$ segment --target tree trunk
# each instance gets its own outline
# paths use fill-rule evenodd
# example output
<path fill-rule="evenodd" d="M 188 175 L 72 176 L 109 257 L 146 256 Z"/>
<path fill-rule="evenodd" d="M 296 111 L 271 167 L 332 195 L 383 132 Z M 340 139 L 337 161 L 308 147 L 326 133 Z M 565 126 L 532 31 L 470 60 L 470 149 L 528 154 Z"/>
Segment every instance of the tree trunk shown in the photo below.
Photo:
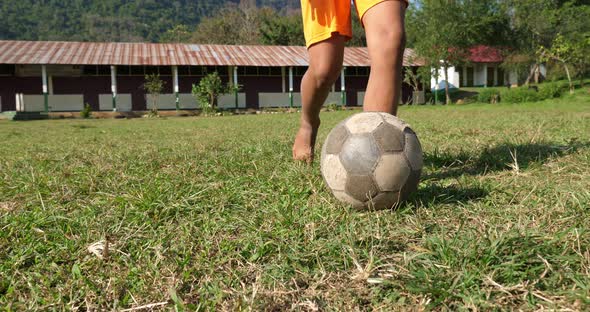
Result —
<path fill-rule="evenodd" d="M 537 64 L 536 62 L 533 67 L 532 67 L 528 76 L 525 82 L 526 87 L 527 86 L 529 85 L 531 80 L 537 71 L 539 66 L 538 62 Z"/>
<path fill-rule="evenodd" d="M 570 94 L 574 94 L 574 88 L 573 84 L 569 70 L 569 69 L 566 63 L 564 61 L 563 65 L 566 72 L 569 84 L 569 90 Z"/>
<path fill-rule="evenodd" d="M 444 70 L 445 82 L 446 80 L 445 87 L 445 94 L 446 98 L 445 105 L 450 104 L 451 100 L 450 98 L 449 87 L 448 69 L 448 65 L 445 63 L 443 66 Z"/>

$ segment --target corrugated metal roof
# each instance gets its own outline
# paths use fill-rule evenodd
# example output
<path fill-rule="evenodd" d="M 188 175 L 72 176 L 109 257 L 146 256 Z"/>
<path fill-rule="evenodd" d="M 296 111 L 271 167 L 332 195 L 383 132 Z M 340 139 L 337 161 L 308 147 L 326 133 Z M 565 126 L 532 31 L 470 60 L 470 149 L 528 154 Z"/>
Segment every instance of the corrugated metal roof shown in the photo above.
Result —
<path fill-rule="evenodd" d="M 308 66 L 308 56 L 307 49 L 302 46 L 274 46 L 171 44 L 139 43 L 103 43 L 81 42 L 27 41 L 12 41 L 0 40 L 0 64 L 52 64 L 75 65 L 175 65 L 246 66 Z M 345 48 L 344 66 L 370 66 L 367 48 L 359 47 Z M 404 57 L 404 66 L 417 66 L 421 65 L 416 59 L 414 51 L 410 49 L 406 49 Z"/>

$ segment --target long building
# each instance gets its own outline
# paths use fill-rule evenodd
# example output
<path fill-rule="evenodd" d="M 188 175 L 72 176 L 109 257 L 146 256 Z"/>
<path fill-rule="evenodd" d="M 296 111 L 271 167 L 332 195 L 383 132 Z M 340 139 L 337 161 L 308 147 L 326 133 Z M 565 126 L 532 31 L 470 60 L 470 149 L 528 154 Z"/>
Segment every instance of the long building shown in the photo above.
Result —
<path fill-rule="evenodd" d="M 195 109 L 199 106 L 191 94 L 192 86 L 209 73 L 216 71 L 225 83 L 235 83 L 242 87 L 237 94 L 224 95 L 218 100 L 221 108 L 245 108 L 284 107 L 300 105 L 300 81 L 308 66 L 308 56 L 305 46 L 262 46 L 126 43 L 50 42 L 44 41 L 0 41 L 0 111 L 26 111 L 31 112 L 54 111 L 80 111 L 86 102 L 95 111 L 142 111 L 150 108 L 143 85 L 147 74 L 158 74 L 165 83 L 164 91 L 159 100 L 158 109 Z M 334 103 L 352 106 L 362 105 L 365 90 L 368 79 L 370 63 L 367 48 L 354 47 L 345 49 L 344 68 L 326 103 Z M 413 51 L 407 48 L 404 57 L 404 70 L 413 70 L 419 66 Z M 411 88 L 405 84 L 402 88 L 403 101 L 411 98 Z"/>

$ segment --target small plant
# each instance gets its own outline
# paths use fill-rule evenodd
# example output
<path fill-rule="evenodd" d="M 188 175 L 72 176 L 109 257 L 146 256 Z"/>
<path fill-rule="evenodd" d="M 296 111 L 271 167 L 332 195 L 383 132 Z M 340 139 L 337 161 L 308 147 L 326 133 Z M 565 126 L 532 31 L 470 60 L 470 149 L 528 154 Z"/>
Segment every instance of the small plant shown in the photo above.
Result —
<path fill-rule="evenodd" d="M 483 103 L 490 103 L 494 104 L 499 102 L 500 100 L 500 93 L 497 89 L 489 88 L 485 88 L 480 91 L 479 92 L 477 96 L 477 101 Z"/>
<path fill-rule="evenodd" d="M 503 102 L 508 103 L 515 103 L 534 102 L 540 100 L 539 94 L 537 90 L 533 88 L 523 87 L 515 88 L 505 90 L 501 92 L 500 97 Z"/>
<path fill-rule="evenodd" d="M 192 91 L 193 96 L 195 97 L 201 110 L 204 115 L 211 115 L 217 113 L 217 100 L 220 95 L 237 92 L 240 88 L 240 86 L 230 84 L 224 85 L 217 72 L 213 72 L 202 78 L 199 84 L 193 84 Z"/>
<path fill-rule="evenodd" d="M 151 74 L 145 76 L 145 82 L 143 86 L 152 102 L 151 108 L 149 114 L 150 117 L 155 117 L 159 116 L 158 111 L 158 101 L 159 97 L 163 90 L 165 85 L 165 81 L 161 80 L 159 74 Z"/>
<path fill-rule="evenodd" d="M 548 99 L 557 98 L 561 96 L 563 91 L 563 87 L 556 83 L 546 83 L 539 86 L 539 98 L 542 99 Z"/>
<path fill-rule="evenodd" d="M 326 105 L 326 110 L 329 111 L 338 111 L 342 110 L 342 106 L 341 106 L 334 102 L 333 102 Z"/>
<path fill-rule="evenodd" d="M 81 109 L 80 116 L 85 119 L 91 118 L 92 113 L 92 109 L 90 105 L 87 102 L 82 110 Z"/>

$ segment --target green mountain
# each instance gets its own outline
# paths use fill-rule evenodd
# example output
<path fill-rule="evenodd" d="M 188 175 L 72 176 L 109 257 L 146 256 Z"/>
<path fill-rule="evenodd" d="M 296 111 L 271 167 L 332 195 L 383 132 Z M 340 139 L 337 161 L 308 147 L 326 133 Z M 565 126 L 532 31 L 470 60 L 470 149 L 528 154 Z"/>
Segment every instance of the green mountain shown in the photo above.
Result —
<path fill-rule="evenodd" d="M 146 41 L 157 42 L 162 34 L 177 25 L 187 25 L 191 30 L 198 24 L 202 17 L 214 15 L 218 10 L 228 5 L 246 5 L 269 6 L 281 11 L 298 8 L 299 0 L 140 0 L 136 1 L 122 0 L 102 0 L 98 1 L 80 0 L 1 0 L 0 5 L 0 39 L 35 40 L 101 41 Z"/>

